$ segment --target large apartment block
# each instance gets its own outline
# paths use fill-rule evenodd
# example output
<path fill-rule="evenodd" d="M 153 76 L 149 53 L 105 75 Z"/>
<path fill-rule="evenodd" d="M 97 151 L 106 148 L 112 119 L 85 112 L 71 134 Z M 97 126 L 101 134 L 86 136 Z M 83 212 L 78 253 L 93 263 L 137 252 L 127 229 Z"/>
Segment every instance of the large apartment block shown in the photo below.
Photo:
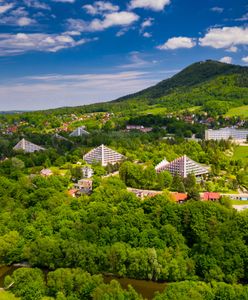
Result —
<path fill-rule="evenodd" d="M 248 134 L 248 129 L 241 129 L 231 128 L 225 127 L 227 128 L 222 128 L 217 130 L 209 129 L 205 131 L 205 139 L 208 140 L 227 140 L 231 138 L 232 139 L 235 141 L 246 141 Z"/>
<path fill-rule="evenodd" d="M 124 159 L 125 157 L 121 154 L 103 145 L 100 146 L 92 150 L 85 155 L 84 156 L 83 158 L 88 164 L 99 163 L 103 166 L 107 166 L 109 164 L 115 164 L 120 161 Z"/>
<path fill-rule="evenodd" d="M 185 155 L 179 158 L 178 158 L 171 162 L 169 162 L 165 159 L 159 164 L 155 167 L 156 172 L 159 173 L 165 171 L 169 171 L 173 176 L 177 174 L 185 178 L 190 174 L 192 173 L 197 177 L 204 175 L 209 173 L 209 169 L 196 162 L 191 159 Z"/>
<path fill-rule="evenodd" d="M 43 151 L 46 149 L 42 147 L 32 143 L 24 139 L 20 140 L 22 141 L 19 141 L 13 149 L 14 150 L 19 151 L 17 150 L 21 150 L 25 152 L 26 153 L 32 153 L 36 151 Z"/>

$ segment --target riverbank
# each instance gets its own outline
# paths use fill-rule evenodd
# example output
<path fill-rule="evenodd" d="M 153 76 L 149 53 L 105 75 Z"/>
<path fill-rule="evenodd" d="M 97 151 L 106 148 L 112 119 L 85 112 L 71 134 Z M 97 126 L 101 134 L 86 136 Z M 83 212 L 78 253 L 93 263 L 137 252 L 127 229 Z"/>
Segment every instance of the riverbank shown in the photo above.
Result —
<path fill-rule="evenodd" d="M 134 279 L 126 278 L 120 278 L 116 276 L 106 274 L 108 275 L 102 275 L 105 283 L 109 283 L 113 280 L 114 280 L 118 281 L 123 289 L 127 289 L 130 284 L 138 293 L 142 295 L 144 299 L 151 300 L 154 296 L 156 292 L 163 292 L 167 285 L 167 283 L 160 283 L 151 281 Z M 17 269 L 23 267 L 29 267 L 31 266 L 20 264 L 14 264 L 16 265 L 8 266 L 0 266 L 0 290 L 4 288 L 4 278 L 8 275 L 12 275 L 13 272 Z"/>

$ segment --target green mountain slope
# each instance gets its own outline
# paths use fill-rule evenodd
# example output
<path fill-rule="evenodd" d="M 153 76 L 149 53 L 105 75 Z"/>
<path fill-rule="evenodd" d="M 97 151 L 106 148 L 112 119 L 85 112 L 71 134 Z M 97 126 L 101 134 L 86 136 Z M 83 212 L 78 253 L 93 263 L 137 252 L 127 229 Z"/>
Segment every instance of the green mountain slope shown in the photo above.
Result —
<path fill-rule="evenodd" d="M 246 67 L 235 65 L 227 64 L 215 61 L 207 60 L 208 61 L 194 63 L 177 74 L 171 78 L 162 81 L 156 85 L 134 94 L 129 95 L 120 98 L 114 101 L 118 102 L 126 100 L 137 99 L 157 99 L 176 92 L 178 90 L 185 93 L 190 89 L 197 86 L 206 84 L 208 82 L 213 81 L 219 77 L 225 77 L 229 78 L 230 75 L 235 75 L 233 83 L 233 87 L 248 88 L 248 67 Z"/>

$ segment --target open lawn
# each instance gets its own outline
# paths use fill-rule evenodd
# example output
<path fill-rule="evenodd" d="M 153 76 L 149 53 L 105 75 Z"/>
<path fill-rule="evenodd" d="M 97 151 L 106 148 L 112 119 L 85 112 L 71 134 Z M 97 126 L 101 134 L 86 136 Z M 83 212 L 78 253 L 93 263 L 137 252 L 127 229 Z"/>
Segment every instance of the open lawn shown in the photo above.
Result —
<path fill-rule="evenodd" d="M 239 116 L 244 118 L 248 118 L 248 105 L 244 105 L 246 106 L 234 107 L 236 108 L 231 108 L 226 114 L 227 117 Z"/>
<path fill-rule="evenodd" d="M 248 201 L 244 200 L 231 200 L 231 204 L 234 205 L 248 205 Z"/>
<path fill-rule="evenodd" d="M 248 146 L 237 146 L 236 148 L 235 146 L 233 157 L 235 159 L 240 159 L 244 161 L 244 162 L 248 162 Z"/>
<path fill-rule="evenodd" d="M 155 105 L 153 109 L 151 106 L 151 108 L 146 110 L 140 111 L 140 114 L 151 114 L 156 115 L 165 114 L 167 112 L 167 108 L 163 107 L 155 107 Z"/>
<path fill-rule="evenodd" d="M 17 298 L 12 294 L 8 292 L 0 290 L 0 299 L 3 300 L 16 300 L 21 298 Z"/>

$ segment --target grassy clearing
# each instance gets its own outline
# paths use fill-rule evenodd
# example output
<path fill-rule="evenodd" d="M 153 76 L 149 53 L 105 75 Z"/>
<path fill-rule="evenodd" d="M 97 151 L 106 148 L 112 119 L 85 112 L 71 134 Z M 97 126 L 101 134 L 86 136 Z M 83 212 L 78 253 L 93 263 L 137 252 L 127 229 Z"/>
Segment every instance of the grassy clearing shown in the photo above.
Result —
<path fill-rule="evenodd" d="M 244 161 L 244 162 L 248 162 L 248 146 L 238 146 L 236 147 L 235 147 L 233 155 L 233 159 L 240 159 Z"/>
<path fill-rule="evenodd" d="M 231 200 L 231 204 L 234 205 L 248 205 L 248 201 L 244 200 Z"/>
<path fill-rule="evenodd" d="M 151 114 L 156 115 L 165 114 L 167 112 L 167 108 L 163 107 L 153 107 L 155 108 L 151 108 L 140 112 L 142 114 Z"/>
<path fill-rule="evenodd" d="M 239 116 L 244 118 L 248 118 L 248 105 L 246 105 L 244 106 L 236 107 L 229 110 L 226 115 L 228 117 Z"/>
<path fill-rule="evenodd" d="M 16 298 L 14 295 L 8 292 L 0 290 L 0 299 L 3 300 L 17 300 L 21 298 Z"/>

